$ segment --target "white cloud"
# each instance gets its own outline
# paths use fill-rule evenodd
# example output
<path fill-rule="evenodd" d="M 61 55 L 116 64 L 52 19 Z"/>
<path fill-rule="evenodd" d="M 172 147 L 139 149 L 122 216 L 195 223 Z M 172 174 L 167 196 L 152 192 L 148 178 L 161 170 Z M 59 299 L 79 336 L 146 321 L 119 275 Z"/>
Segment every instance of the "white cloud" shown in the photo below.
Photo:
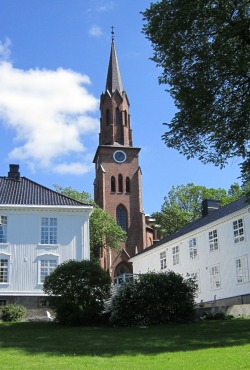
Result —
<path fill-rule="evenodd" d="M 109 1 L 107 2 L 106 2 L 102 5 L 97 8 L 96 7 L 96 11 L 101 12 L 105 12 L 113 10 L 114 6 L 114 1 Z"/>
<path fill-rule="evenodd" d="M 82 175 L 87 173 L 91 171 L 93 168 L 92 162 L 91 164 L 83 164 L 82 162 L 78 162 L 66 163 L 66 162 L 55 166 L 54 171 L 59 174 L 70 174 L 68 175 L 77 174 Z"/>
<path fill-rule="evenodd" d="M 2 42 L 0 39 L 0 61 L 3 60 L 8 60 L 10 56 L 11 52 L 10 50 L 11 44 L 11 42 L 9 38 L 6 38 L 5 42 Z"/>
<path fill-rule="evenodd" d="M 9 154 L 10 159 L 25 161 L 32 168 L 42 167 L 47 168 L 54 168 L 54 171 L 62 173 L 84 173 L 89 171 L 89 164 L 79 166 L 74 159 L 74 155 L 85 152 L 87 159 L 87 149 L 83 143 L 88 140 L 88 135 L 98 132 L 99 121 L 90 115 L 97 111 L 99 101 L 89 92 L 85 86 L 90 84 L 89 77 L 70 70 L 66 70 L 61 68 L 55 71 L 35 69 L 26 71 L 14 68 L 10 62 L 2 61 L 0 65 L 0 120 L 15 131 L 15 147 Z M 0 50 L 7 51 L 7 42 L 0 44 Z M 65 156 L 71 156 L 72 162 L 65 165 Z"/>
<path fill-rule="evenodd" d="M 100 27 L 96 25 L 92 25 L 89 31 L 89 34 L 94 37 L 98 37 L 102 36 L 103 33 L 101 28 Z"/>

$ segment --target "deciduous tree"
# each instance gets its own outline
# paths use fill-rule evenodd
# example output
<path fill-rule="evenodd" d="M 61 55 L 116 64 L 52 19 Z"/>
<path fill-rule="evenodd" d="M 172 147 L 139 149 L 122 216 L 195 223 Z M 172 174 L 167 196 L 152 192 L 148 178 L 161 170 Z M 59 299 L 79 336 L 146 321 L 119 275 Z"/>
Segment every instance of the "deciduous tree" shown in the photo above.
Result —
<path fill-rule="evenodd" d="M 166 197 L 164 197 L 164 202 L 161 208 L 161 212 L 157 212 L 153 214 L 159 229 L 159 233 L 163 236 L 169 235 L 176 231 L 186 224 L 202 216 L 202 199 L 217 199 L 221 201 L 221 207 L 239 198 L 244 195 L 244 190 L 236 183 L 232 185 L 229 190 L 221 189 L 207 188 L 204 186 L 195 185 L 191 183 L 186 185 L 173 186 Z"/>
<path fill-rule="evenodd" d="M 70 187 L 63 188 L 55 183 L 54 187 L 57 191 L 71 198 L 83 203 L 93 204 L 94 209 L 90 217 L 90 236 L 91 258 L 99 258 L 100 247 L 105 247 L 113 249 L 119 249 L 121 242 L 126 240 L 126 233 L 116 223 L 113 217 L 107 212 L 103 210 L 95 204 L 89 193 L 85 192 L 79 192 L 75 190 Z"/>
<path fill-rule="evenodd" d="M 197 157 L 205 163 L 210 162 L 222 167 L 226 164 L 229 158 L 236 157 L 244 158 L 241 165 L 242 177 L 245 182 L 250 181 L 250 153 L 249 148 L 250 138 L 250 0 L 162 0 L 152 4 L 143 12 L 144 22 L 143 31 L 152 44 L 154 52 L 152 59 L 156 64 L 162 68 L 162 74 L 159 79 L 159 83 L 168 85 L 170 93 L 174 100 L 178 110 L 171 122 L 167 124 L 167 132 L 162 136 L 167 146 L 178 150 L 189 158 Z"/>

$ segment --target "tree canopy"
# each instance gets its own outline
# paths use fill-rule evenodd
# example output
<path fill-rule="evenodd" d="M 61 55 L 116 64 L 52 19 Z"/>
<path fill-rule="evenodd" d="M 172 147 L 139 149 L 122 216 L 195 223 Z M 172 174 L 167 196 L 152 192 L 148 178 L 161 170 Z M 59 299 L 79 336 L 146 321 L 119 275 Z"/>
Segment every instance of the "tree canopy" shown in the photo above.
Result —
<path fill-rule="evenodd" d="M 166 124 L 168 129 L 162 137 L 168 147 L 175 148 L 188 158 L 197 157 L 205 163 L 211 162 L 218 166 L 222 167 L 227 163 L 229 158 L 236 157 L 244 158 L 241 167 L 242 177 L 245 182 L 250 180 L 250 42 L 250 0 L 163 0 L 151 4 L 149 8 L 142 12 L 144 22 L 143 31 L 152 44 L 154 53 L 152 59 L 162 70 L 162 74 L 159 78 L 159 83 L 168 85 L 170 94 L 174 99 L 178 110 L 171 122 Z"/>
<path fill-rule="evenodd" d="M 126 232 L 123 231 L 121 227 L 117 225 L 113 217 L 107 212 L 103 210 L 95 204 L 89 193 L 85 192 L 79 192 L 69 187 L 64 188 L 54 183 L 54 188 L 59 192 L 67 196 L 80 202 L 86 203 L 93 204 L 94 209 L 90 217 L 90 241 L 91 257 L 94 258 L 99 257 L 100 247 L 102 246 L 107 247 L 113 249 L 119 249 L 121 242 L 126 240 Z"/>
<path fill-rule="evenodd" d="M 164 202 L 161 208 L 161 212 L 155 212 L 153 215 L 158 226 L 159 234 L 165 237 L 166 236 L 171 234 L 187 224 L 188 223 L 201 217 L 202 213 L 202 200 L 207 199 L 215 199 L 220 200 L 221 207 L 228 204 L 244 195 L 244 191 L 239 184 L 235 183 L 227 190 L 219 188 L 220 189 L 208 188 L 190 183 L 186 185 L 173 186 L 166 196 L 164 198 Z"/>

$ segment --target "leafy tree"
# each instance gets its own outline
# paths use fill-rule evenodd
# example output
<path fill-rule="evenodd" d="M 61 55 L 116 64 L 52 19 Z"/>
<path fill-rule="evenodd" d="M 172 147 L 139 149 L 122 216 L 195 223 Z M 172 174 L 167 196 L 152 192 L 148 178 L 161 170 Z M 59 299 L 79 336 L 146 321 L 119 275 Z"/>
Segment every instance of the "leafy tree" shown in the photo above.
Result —
<path fill-rule="evenodd" d="M 241 168 L 242 175 L 245 182 L 250 181 L 250 127 L 249 123 L 250 111 L 250 5 L 249 0 L 229 0 L 225 1 L 215 0 L 162 0 L 150 4 L 149 8 L 142 12 L 144 22 L 143 31 L 152 44 L 154 52 L 152 59 L 156 64 L 162 68 L 162 74 L 159 79 L 159 84 L 169 84 L 169 91 L 174 100 L 178 110 L 171 122 L 167 124 L 169 130 L 163 135 L 163 139 L 168 147 L 175 148 L 188 157 L 197 157 L 205 163 L 211 162 L 218 166 L 223 167 L 231 157 L 240 157 L 244 159 Z"/>
<path fill-rule="evenodd" d="M 121 227 L 117 225 L 113 217 L 107 212 L 103 210 L 95 204 L 89 193 L 85 192 L 79 192 L 75 190 L 70 187 L 63 188 L 60 186 L 55 184 L 54 186 L 57 191 L 71 198 L 84 203 L 93 204 L 94 209 L 90 217 L 90 238 L 91 258 L 99 258 L 100 248 L 103 247 L 114 249 L 119 249 L 121 242 L 126 240 L 126 232 L 123 231 Z"/>
<path fill-rule="evenodd" d="M 94 261 L 89 261 L 85 260 L 81 261 L 75 261 L 71 260 L 58 265 L 56 268 L 50 275 L 46 276 L 43 287 L 44 292 L 49 295 L 49 303 L 51 308 L 55 311 L 56 319 L 59 323 L 71 325 L 86 325 L 98 322 L 100 321 L 101 313 L 104 307 L 104 302 L 110 295 L 111 279 L 107 273 Z"/>
<path fill-rule="evenodd" d="M 221 189 L 207 188 L 204 186 L 200 186 L 190 183 L 186 185 L 173 186 L 166 197 L 164 197 L 164 202 L 161 208 L 161 212 L 157 212 L 152 215 L 154 217 L 158 226 L 159 233 L 163 236 L 169 235 L 176 231 L 188 223 L 202 216 L 201 207 L 203 199 L 217 199 L 221 201 L 221 207 L 239 198 L 244 195 L 244 190 L 236 183 L 232 185 L 228 191 Z"/>
<path fill-rule="evenodd" d="M 112 298 L 111 305 L 111 315 L 110 319 L 112 324 L 118 326 L 158 325 L 173 322 L 182 322 L 194 320 L 194 299 L 197 286 L 194 280 L 190 279 L 186 280 L 180 275 L 171 271 L 167 273 L 160 272 L 160 273 L 151 272 L 140 275 L 138 279 L 119 287 L 117 294 Z"/>

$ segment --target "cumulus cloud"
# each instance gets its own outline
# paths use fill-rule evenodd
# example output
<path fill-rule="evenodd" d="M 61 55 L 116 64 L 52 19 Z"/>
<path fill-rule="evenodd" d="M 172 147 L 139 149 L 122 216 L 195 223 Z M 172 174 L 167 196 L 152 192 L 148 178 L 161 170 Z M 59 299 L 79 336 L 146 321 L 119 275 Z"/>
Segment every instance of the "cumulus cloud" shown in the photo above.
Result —
<path fill-rule="evenodd" d="M 15 134 L 15 146 L 9 154 L 10 159 L 24 161 L 32 167 L 52 168 L 58 173 L 84 174 L 90 170 L 90 161 L 82 164 L 82 161 L 76 162 L 74 156 L 84 155 L 88 159 L 88 149 L 83 145 L 88 140 L 87 136 L 97 132 L 99 124 L 97 119 L 91 116 L 98 110 L 98 99 L 88 92 L 87 87 L 90 83 L 88 76 L 60 68 L 54 71 L 37 69 L 26 70 L 16 69 L 9 61 L 3 60 L 0 63 L 0 122 L 12 128 Z M 0 54 L 7 56 L 10 43 L 6 41 L 4 44 L 0 42 Z M 72 164 L 68 159 L 70 155 Z"/>
<path fill-rule="evenodd" d="M 94 37 L 101 37 L 103 33 L 101 28 L 100 27 L 96 25 L 92 25 L 89 31 L 89 34 Z"/>

